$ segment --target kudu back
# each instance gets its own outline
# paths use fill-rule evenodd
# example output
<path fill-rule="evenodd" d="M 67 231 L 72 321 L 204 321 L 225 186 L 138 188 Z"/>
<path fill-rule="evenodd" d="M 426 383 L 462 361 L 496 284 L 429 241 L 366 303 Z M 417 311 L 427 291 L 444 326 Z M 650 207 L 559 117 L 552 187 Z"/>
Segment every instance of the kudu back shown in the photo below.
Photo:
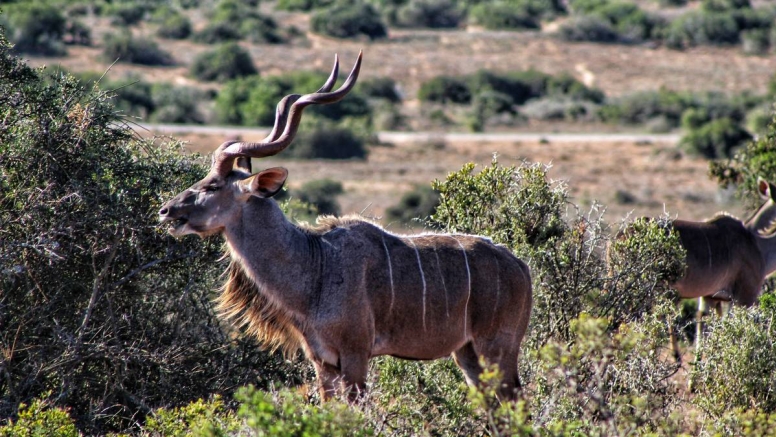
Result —
<path fill-rule="evenodd" d="M 173 236 L 223 234 L 231 260 L 227 281 L 217 301 L 222 314 L 243 326 L 265 344 L 292 351 L 300 347 L 314 365 L 324 399 L 343 387 L 351 398 L 365 389 L 369 358 L 382 354 L 410 359 L 429 360 L 452 355 L 470 384 L 476 384 L 482 370 L 479 359 L 498 365 L 503 374 L 501 396 L 512 399 L 520 385 L 517 368 L 519 348 L 528 326 L 532 302 L 532 287 L 528 267 L 505 248 L 482 237 L 458 234 L 426 234 L 407 236 L 391 234 L 375 224 L 357 217 L 323 218 L 316 227 L 300 227 L 288 221 L 272 197 L 284 186 L 288 171 L 277 166 L 252 175 L 250 159 L 278 154 L 291 142 L 299 126 L 302 111 L 307 105 L 333 103 L 343 98 L 354 85 L 361 65 L 361 54 L 345 83 L 336 91 L 330 92 L 337 77 L 337 60 L 327 83 L 315 94 L 286 96 L 278 105 L 275 127 L 260 143 L 226 142 L 215 151 L 211 171 L 205 178 L 166 203 L 159 213 L 161 222 L 170 223 L 169 231 Z"/>

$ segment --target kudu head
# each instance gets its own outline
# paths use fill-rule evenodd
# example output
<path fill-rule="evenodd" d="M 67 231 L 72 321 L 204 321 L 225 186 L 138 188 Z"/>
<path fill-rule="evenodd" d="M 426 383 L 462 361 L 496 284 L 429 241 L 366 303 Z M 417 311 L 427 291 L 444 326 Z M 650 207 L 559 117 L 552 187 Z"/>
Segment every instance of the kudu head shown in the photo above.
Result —
<path fill-rule="evenodd" d="M 169 232 L 175 237 L 193 233 L 203 237 L 222 232 L 231 221 L 239 219 L 242 206 L 252 198 L 270 198 L 282 188 L 287 176 L 287 170 L 281 167 L 271 168 L 252 175 L 251 159 L 275 155 L 286 148 L 294 138 L 299 126 L 304 108 L 310 105 L 335 103 L 342 99 L 354 87 L 360 70 L 362 56 L 360 52 L 357 60 L 347 79 L 339 89 L 330 92 L 338 76 L 338 60 L 336 56 L 333 69 L 325 84 L 315 93 L 303 95 L 292 94 L 285 97 L 278 103 L 274 127 L 267 137 L 256 143 L 236 141 L 226 141 L 212 155 L 211 169 L 207 176 L 166 203 L 159 212 L 159 218 L 162 223 L 170 223 Z"/>
<path fill-rule="evenodd" d="M 752 232 L 760 234 L 773 232 L 773 226 L 776 219 L 776 185 L 758 177 L 758 192 L 764 202 L 752 215 L 745 223 L 745 227 Z"/>

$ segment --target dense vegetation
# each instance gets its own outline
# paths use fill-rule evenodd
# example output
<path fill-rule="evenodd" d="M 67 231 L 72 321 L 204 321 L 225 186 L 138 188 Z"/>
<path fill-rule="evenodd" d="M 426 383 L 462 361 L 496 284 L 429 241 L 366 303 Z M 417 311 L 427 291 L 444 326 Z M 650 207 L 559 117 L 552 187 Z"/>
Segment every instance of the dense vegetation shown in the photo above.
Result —
<path fill-rule="evenodd" d="M 774 324 L 776 299 L 767 293 L 758 308 L 734 310 L 729 318 L 711 320 L 699 365 L 688 368 L 697 392 L 687 393 L 668 351 L 668 321 L 683 329 L 689 322 L 676 308 L 664 283 L 680 274 L 682 254 L 675 238 L 653 223 L 637 223 L 633 236 L 615 243 L 612 258 L 604 256 L 609 236 L 618 230 L 595 209 L 582 214 L 569 201 L 566 186 L 549 182 L 543 165 L 466 167 L 402 200 L 403 213 L 412 207 L 429 228 L 486 235 L 510 248 L 532 266 L 536 304 L 520 361 L 525 386 L 520 403 L 501 403 L 494 397 L 496 368 L 486 372 L 482 391 L 465 388 L 461 374 L 449 358 L 425 364 L 381 357 L 371 365 L 369 392 L 359 404 L 321 403 L 303 384 L 312 380 L 308 365 L 262 351 L 252 340 L 219 323 L 210 304 L 224 268 L 219 240 L 171 239 L 154 224 L 160 203 L 202 176 L 205 170 L 198 156 L 182 155 L 176 140 L 136 140 L 121 114 L 159 117 L 181 104 L 185 89 L 161 89 L 142 81 L 129 85 L 30 69 L 16 58 L 0 36 L 0 408 L 0 436 L 101 434 L 119 432 L 148 435 L 376 435 L 675 435 L 679 434 L 766 435 L 776 433 Z M 723 184 L 734 183 L 750 197 L 758 175 L 776 180 L 776 125 L 753 143 L 738 135 L 734 151 L 726 135 L 767 97 L 732 98 L 661 91 L 615 102 L 574 80 L 528 71 L 503 76 L 484 72 L 466 78 L 445 78 L 431 97 L 453 90 L 454 106 L 429 98 L 429 105 L 465 107 L 474 128 L 494 119 L 541 108 L 537 102 L 584 102 L 585 114 L 624 123 L 644 123 L 659 119 L 668 126 L 709 133 L 708 149 L 730 160 L 716 162 L 711 169 Z M 215 100 L 224 99 L 239 124 L 255 124 L 272 111 L 277 98 L 292 89 L 315 90 L 322 78 L 316 73 L 278 77 L 251 75 L 228 82 Z M 398 101 L 395 84 L 383 80 L 362 88 L 341 106 L 312 111 L 300 134 L 314 137 L 317 128 L 338 129 L 367 139 L 375 105 L 391 105 Z M 289 194 L 325 212 L 336 212 L 337 181 L 320 181 Z M 139 11 L 127 6 L 104 8 L 126 24 L 154 9 L 146 5 Z M 729 1 L 707 1 L 703 10 L 728 7 Z M 546 18 L 566 12 L 554 7 L 537 13 Z M 259 91 L 237 93 L 240 86 Z M 395 220 L 413 219 L 397 212 Z"/>
<path fill-rule="evenodd" d="M 138 141 L 115 111 L 106 93 L 84 86 L 65 74 L 47 78 L 10 55 L 6 41 L 0 41 L 0 236 L 0 342 L 3 353 L 0 365 L 0 418 L 15 417 L 20 406 L 40 396 L 67 408 L 81 431 L 98 434 L 130 428 L 157 406 L 185 404 L 218 392 L 228 397 L 237 387 L 250 383 L 266 387 L 276 378 L 302 380 L 302 372 L 280 358 L 261 351 L 253 342 L 229 334 L 214 316 L 209 299 L 223 265 L 219 260 L 221 249 L 219 241 L 172 241 L 154 223 L 160 203 L 205 174 L 196 157 L 181 155 L 176 141 Z"/>

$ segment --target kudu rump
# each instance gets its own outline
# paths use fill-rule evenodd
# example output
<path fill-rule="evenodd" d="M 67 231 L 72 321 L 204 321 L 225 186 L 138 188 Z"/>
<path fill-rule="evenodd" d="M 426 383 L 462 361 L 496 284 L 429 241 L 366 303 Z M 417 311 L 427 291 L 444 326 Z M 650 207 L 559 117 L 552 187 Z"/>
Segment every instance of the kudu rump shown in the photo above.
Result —
<path fill-rule="evenodd" d="M 291 143 L 299 126 L 303 109 L 310 104 L 326 104 L 340 101 L 354 86 L 360 69 L 361 54 L 343 86 L 330 93 L 337 76 L 338 61 L 326 83 L 317 93 L 286 96 L 278 105 L 274 129 L 261 143 L 227 141 L 214 152 L 211 170 L 206 177 L 165 204 L 159 213 L 161 222 L 169 222 L 172 236 L 224 234 L 231 262 L 227 282 L 218 300 L 222 314 L 242 325 L 265 344 L 290 350 L 301 347 L 315 366 L 322 396 L 329 397 L 342 386 L 351 398 L 364 389 L 370 357 L 388 355 L 409 359 L 428 360 L 452 355 L 470 384 L 475 384 L 482 370 L 479 359 L 498 365 L 503 374 L 501 396 L 512 398 L 520 384 L 517 369 L 519 348 L 528 325 L 532 299 L 532 286 L 527 266 L 506 249 L 483 237 L 455 234 L 394 235 L 360 218 L 323 218 L 314 230 L 297 226 L 288 221 L 272 197 L 283 187 L 288 170 L 277 167 L 252 174 L 250 159 L 277 154 Z"/>

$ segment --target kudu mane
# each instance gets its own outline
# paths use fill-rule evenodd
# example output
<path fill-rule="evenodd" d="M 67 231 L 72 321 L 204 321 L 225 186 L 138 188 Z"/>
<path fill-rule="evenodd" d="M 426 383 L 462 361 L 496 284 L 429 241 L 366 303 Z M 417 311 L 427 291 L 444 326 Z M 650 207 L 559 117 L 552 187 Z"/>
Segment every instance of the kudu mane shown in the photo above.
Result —
<path fill-rule="evenodd" d="M 226 245 L 226 255 L 231 260 L 224 274 L 227 279 L 216 299 L 216 309 L 219 314 L 238 328 L 245 328 L 246 333 L 255 337 L 262 346 L 272 351 L 280 350 L 288 358 L 303 348 L 303 337 L 290 314 L 263 294 L 257 284 L 246 273 L 236 256 L 232 256 L 228 245 Z M 299 228 L 309 235 L 315 237 L 340 227 L 346 227 L 353 224 L 364 223 L 380 228 L 380 226 L 360 216 L 348 215 L 343 217 L 327 216 L 319 216 L 314 225 L 303 222 L 298 224 Z"/>
<path fill-rule="evenodd" d="M 302 347 L 302 334 L 296 327 L 290 314 L 282 309 L 279 305 L 266 297 L 251 278 L 247 274 L 234 256 L 230 256 L 230 262 L 225 273 L 227 279 L 219 295 L 216 299 L 216 309 L 219 315 L 232 322 L 235 326 L 245 328 L 246 333 L 255 337 L 263 347 L 267 348 L 271 351 L 281 350 L 286 357 L 290 357 L 297 353 Z"/>

